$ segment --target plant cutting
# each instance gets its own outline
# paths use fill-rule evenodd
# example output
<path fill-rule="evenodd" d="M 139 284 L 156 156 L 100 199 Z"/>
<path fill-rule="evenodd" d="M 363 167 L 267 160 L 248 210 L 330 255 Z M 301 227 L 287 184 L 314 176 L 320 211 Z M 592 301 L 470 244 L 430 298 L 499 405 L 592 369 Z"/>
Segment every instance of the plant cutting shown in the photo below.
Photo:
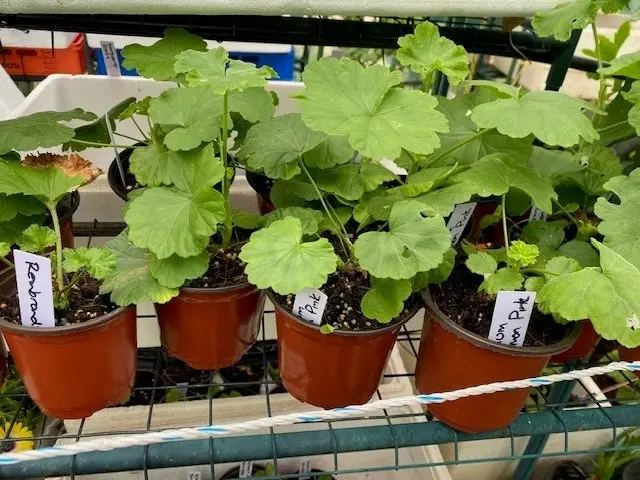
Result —
<path fill-rule="evenodd" d="M 22 161 L 13 154 L 0 158 L 0 193 L 10 196 L 21 195 L 42 203 L 51 216 L 53 228 L 31 225 L 24 229 L 13 252 L 13 262 L 3 258 L 3 262 L 10 268 L 4 271 L 0 283 L 0 328 L 12 353 L 12 357 L 30 395 L 44 413 L 61 418 L 83 418 L 106 406 L 117 404 L 131 389 L 135 375 L 136 355 L 135 306 L 119 307 L 104 294 L 109 292 L 108 284 L 115 272 L 116 258 L 109 248 L 63 248 L 60 222 L 57 213 L 58 203 L 69 193 L 93 181 L 101 172 L 79 155 L 40 154 L 26 156 Z M 74 130 L 56 123 L 61 114 L 44 112 L 36 115 L 39 120 L 39 136 L 33 136 L 34 116 L 9 121 L 15 130 L 13 136 L 2 139 L 1 150 L 44 147 L 63 142 Z M 7 243 L 0 243 L 0 256 L 6 257 L 12 246 Z M 28 145 L 22 140 L 32 135 Z M 72 115 L 88 117 L 84 112 Z"/>
<path fill-rule="evenodd" d="M 425 92 L 402 89 L 401 74 L 379 66 L 364 67 L 349 59 L 323 58 L 309 65 L 302 76 L 306 87 L 297 97 L 301 114 L 284 115 L 257 124 L 249 130 L 238 156 L 248 169 L 262 173 L 275 181 L 270 197 L 279 208 L 268 215 L 245 217 L 244 222 L 263 227 L 252 235 L 239 254 L 250 282 L 268 291 L 276 307 L 280 376 L 287 391 L 300 400 L 326 408 L 366 402 L 376 389 L 401 326 L 414 315 L 420 305 L 416 293 L 422 286 L 426 275 L 451 266 L 447 260 L 452 258 L 451 237 L 442 217 L 412 197 L 431 188 L 428 179 L 418 185 L 409 185 L 378 162 L 383 158 L 429 154 L 439 147 L 437 132 L 447 131 L 446 118 L 435 109 L 436 99 Z M 388 207 L 386 221 L 375 222 L 359 204 L 378 192 L 397 187 L 400 199 Z M 344 371 L 348 371 L 349 381 L 344 382 Z"/>
<path fill-rule="evenodd" d="M 170 354 L 201 370 L 218 369 L 234 364 L 256 340 L 263 308 L 264 294 L 248 283 L 237 253 L 247 237 L 246 231 L 235 227 L 240 213 L 233 211 L 230 204 L 230 184 L 234 174 L 234 165 L 229 154 L 233 130 L 240 135 L 244 124 L 269 119 L 274 113 L 274 97 L 263 88 L 276 73 L 270 68 L 229 59 L 227 52 L 222 48 L 207 50 L 204 40 L 181 29 L 169 29 L 162 40 L 149 47 L 131 45 L 122 50 L 126 63 L 148 78 L 176 81 L 179 86 L 169 89 L 156 98 L 146 98 L 131 104 L 119 114 L 119 119 L 142 117 L 140 133 L 130 157 L 129 171 L 141 188 L 129 196 L 124 216 L 127 227 L 118 240 L 120 246 L 117 277 L 123 280 L 139 276 L 139 283 L 122 293 L 130 303 L 150 297 L 156 305 L 163 345 Z M 80 145 L 107 146 L 114 145 L 86 141 Z"/>

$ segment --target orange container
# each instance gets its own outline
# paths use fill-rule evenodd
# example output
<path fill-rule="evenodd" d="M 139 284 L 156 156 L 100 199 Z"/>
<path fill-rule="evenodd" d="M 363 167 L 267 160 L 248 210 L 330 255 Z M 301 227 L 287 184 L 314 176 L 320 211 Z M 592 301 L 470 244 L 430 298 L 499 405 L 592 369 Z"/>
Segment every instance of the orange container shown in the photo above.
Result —
<path fill-rule="evenodd" d="M 589 320 L 581 320 L 582 328 L 580 334 L 571 348 L 559 354 L 552 356 L 550 360 L 551 363 L 562 363 L 573 360 L 579 360 L 589 356 L 592 354 L 601 338 L 599 334 L 595 330 Z"/>
<path fill-rule="evenodd" d="M 236 363 L 256 341 L 262 318 L 265 297 L 264 292 L 249 284 L 245 284 L 222 288 L 198 288 L 182 287 L 178 296 L 166 303 L 155 305 L 161 332 L 162 344 L 170 355 L 184 361 L 193 368 L 200 370 L 209 370 L 227 367 Z"/>
<path fill-rule="evenodd" d="M 57 418 L 74 419 L 87 417 L 103 408 L 116 405 L 129 394 L 134 382 L 137 364 L 136 315 L 135 305 L 118 309 L 106 315 L 83 323 L 49 328 L 37 328 L 20 325 L 0 319 L 0 327 L 9 348 L 11 355 L 28 393 L 43 413 Z M 12 272 L 0 281 L 0 292 L 6 295 L 15 293 L 15 278 Z"/>
<path fill-rule="evenodd" d="M 497 344 L 464 329 L 444 315 L 432 301 L 429 293 L 425 291 L 423 295 L 427 305 L 420 348 L 418 355 L 415 375 L 417 390 L 423 394 L 433 394 L 496 382 L 518 380 L 539 375 L 551 356 L 569 349 L 580 333 L 581 327 L 578 323 L 571 333 L 561 341 L 545 347 L 519 347 Z M 495 393 L 463 398 L 438 404 L 430 404 L 427 409 L 441 421 L 458 430 L 469 433 L 476 433 L 506 427 L 514 420 L 525 403 L 530 389 L 515 389 Z"/>
<path fill-rule="evenodd" d="M 389 356 L 398 336 L 401 326 L 415 314 L 417 308 L 402 321 L 381 329 L 369 331 L 336 331 L 331 334 L 320 333 L 320 327 L 305 321 L 282 308 L 271 294 L 270 299 L 275 304 L 279 355 L 278 364 L 283 385 L 289 393 L 299 400 L 326 409 L 366 403 L 374 395 L 382 376 Z"/>
<path fill-rule="evenodd" d="M 3 341 L 0 337 L 0 386 L 2 386 L 7 373 L 7 353 Z"/>
<path fill-rule="evenodd" d="M 84 53 L 84 40 L 82 35 L 78 35 L 69 47 L 59 49 L 10 47 L 0 48 L 0 63 L 10 76 L 44 76 L 57 73 L 74 74 L 81 74 L 86 73 L 86 63 Z"/>

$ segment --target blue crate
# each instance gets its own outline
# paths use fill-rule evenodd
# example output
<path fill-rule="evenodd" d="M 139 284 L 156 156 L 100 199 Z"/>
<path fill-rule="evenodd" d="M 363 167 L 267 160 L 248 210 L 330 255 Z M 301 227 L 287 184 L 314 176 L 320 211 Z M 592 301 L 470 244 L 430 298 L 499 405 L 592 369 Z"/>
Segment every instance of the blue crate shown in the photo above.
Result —
<path fill-rule="evenodd" d="M 264 53 L 242 52 L 229 52 L 230 58 L 252 63 L 256 64 L 259 67 L 266 65 L 272 67 L 278 74 L 278 80 L 287 80 L 289 81 L 294 79 L 294 65 L 295 57 L 293 47 L 290 52 L 284 53 Z M 96 73 L 100 75 L 106 75 L 107 73 L 101 49 L 99 48 L 93 48 L 94 56 L 97 62 L 97 69 Z M 123 59 L 120 48 L 117 50 L 121 68 L 121 74 L 124 76 L 138 76 L 137 70 L 127 70 L 122 65 Z"/>

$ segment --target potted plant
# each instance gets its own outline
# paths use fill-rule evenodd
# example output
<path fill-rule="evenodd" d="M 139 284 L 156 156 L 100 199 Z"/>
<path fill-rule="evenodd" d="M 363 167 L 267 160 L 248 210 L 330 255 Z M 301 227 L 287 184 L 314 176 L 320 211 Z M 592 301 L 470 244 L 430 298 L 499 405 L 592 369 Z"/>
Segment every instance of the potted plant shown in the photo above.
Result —
<path fill-rule="evenodd" d="M 16 291 L 16 278 L 11 270 L 5 271 L 0 281 L 0 328 L 11 351 L 12 357 L 30 395 L 44 413 L 60 418 L 83 418 L 106 406 L 116 404 L 130 391 L 134 379 L 136 364 L 135 306 L 119 307 L 115 304 L 126 305 L 116 293 L 110 300 L 106 295 L 116 267 L 116 258 L 109 247 L 64 249 L 56 204 L 67 194 L 94 180 L 102 172 L 77 155 L 42 154 L 25 156 L 22 161 L 12 156 L 0 159 L 0 193 L 7 195 L 27 195 L 43 203 L 52 218 L 53 228 L 31 225 L 23 231 L 18 243 L 20 250 L 49 257 L 54 268 L 52 275 L 53 318 L 45 311 L 41 314 L 37 303 L 39 292 L 29 290 L 31 317 L 21 310 Z M 54 146 L 73 136 L 73 130 L 57 122 L 65 115 L 57 112 L 44 112 L 35 116 L 24 117 L 21 124 L 15 119 L 12 126 L 24 135 L 3 138 L 3 151 Z M 11 247 L 9 243 L 0 243 L 0 257 L 6 257 Z M 28 282 L 32 282 L 39 268 L 29 264 Z M 47 318 L 55 326 L 44 326 L 41 315 Z M 71 116 L 87 118 L 85 113 L 74 112 Z M 27 135 L 37 127 L 40 135 Z M 30 138 L 30 145 L 23 142 L 24 138 Z"/>
<path fill-rule="evenodd" d="M 238 226 L 244 214 L 232 210 L 228 197 L 235 168 L 229 155 L 232 128 L 239 131 L 241 123 L 269 119 L 274 113 L 274 97 L 263 88 L 275 74 L 272 69 L 230 59 L 223 47 L 208 51 L 203 40 L 180 29 L 168 29 L 164 39 L 149 47 L 133 45 L 124 49 L 125 60 L 143 75 L 158 80 L 174 80 L 180 85 L 165 91 L 158 98 L 146 98 L 129 105 L 118 118 L 146 117 L 147 131 L 141 128 L 142 142 L 132 147 L 129 170 L 141 188 L 133 195 L 129 192 L 124 216 L 127 227 L 121 238 L 127 245 L 123 258 L 136 257 L 136 268 L 144 268 L 146 281 L 128 295 L 132 303 L 148 297 L 155 301 L 163 345 L 170 354 L 201 370 L 219 369 L 234 364 L 256 340 L 263 311 L 264 294 L 246 280 L 238 253 L 248 234 Z M 137 271 L 123 261 L 119 276 L 135 275 Z"/>
<path fill-rule="evenodd" d="M 401 74 L 379 66 L 364 67 L 349 59 L 323 58 L 309 65 L 302 76 L 306 87 L 297 97 L 301 114 L 283 115 L 252 126 L 237 156 L 248 168 L 274 179 L 271 199 L 284 206 L 265 216 L 245 219 L 263 227 L 252 235 L 239 254 L 250 282 L 268 291 L 276 309 L 280 375 L 286 390 L 298 399 L 327 409 L 366 402 L 374 393 L 402 324 L 411 318 L 421 306 L 417 295 L 428 272 L 435 272 L 452 257 L 451 237 L 442 217 L 413 198 L 433 186 L 433 178 L 410 185 L 379 163 L 379 159 L 429 154 L 439 146 L 437 132 L 447 131 L 446 118 L 435 109 L 436 101 L 430 94 L 400 88 Z M 375 194 L 392 189 L 400 197 L 385 209 L 387 219 L 375 222 L 365 204 Z M 359 160 L 354 160 L 354 151 L 359 152 Z M 345 371 L 350 381 L 344 381 Z"/>

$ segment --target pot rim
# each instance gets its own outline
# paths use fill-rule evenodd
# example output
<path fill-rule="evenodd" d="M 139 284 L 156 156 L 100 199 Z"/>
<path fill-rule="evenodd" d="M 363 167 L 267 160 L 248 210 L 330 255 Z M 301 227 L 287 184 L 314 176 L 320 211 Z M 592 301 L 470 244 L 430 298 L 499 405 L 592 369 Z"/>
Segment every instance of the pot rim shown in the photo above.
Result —
<path fill-rule="evenodd" d="M 199 293 L 210 294 L 227 293 L 243 289 L 249 286 L 254 287 L 255 290 L 259 290 L 256 286 L 247 281 L 243 283 L 229 286 L 221 287 L 188 287 L 184 286 L 179 288 L 180 292 L 191 293 Z"/>
<path fill-rule="evenodd" d="M 428 289 L 424 289 L 421 294 L 426 306 L 435 314 L 431 317 L 441 326 L 450 332 L 476 346 L 499 353 L 531 357 L 548 356 L 564 352 L 570 348 L 576 340 L 582 329 L 581 323 L 577 322 L 571 332 L 558 342 L 549 345 L 533 347 L 521 347 L 499 344 L 469 331 L 454 322 L 440 310 L 433 300 Z"/>
<path fill-rule="evenodd" d="M 357 336 L 362 336 L 375 335 L 392 331 L 399 328 L 413 318 L 421 308 L 425 307 L 420 301 L 412 308 L 403 319 L 397 322 L 378 329 L 373 330 L 353 331 L 336 329 L 330 335 L 348 336 L 346 337 Z M 321 327 L 314 324 L 312 324 L 291 312 L 286 311 L 279 303 L 271 289 L 268 289 L 266 293 L 276 309 L 280 311 L 294 320 L 299 324 L 310 329 L 315 330 L 320 333 Z"/>
<path fill-rule="evenodd" d="M 37 328 L 14 323 L 0 318 L 0 329 L 19 334 L 26 334 L 30 336 L 57 336 L 76 333 L 94 329 L 108 323 L 128 310 L 135 309 L 136 305 L 127 305 L 129 306 L 120 307 L 106 314 L 84 322 L 76 324 L 69 324 L 62 326 Z M 0 290 L 8 282 L 15 278 L 15 273 L 11 270 L 6 270 L 0 273 Z"/>

